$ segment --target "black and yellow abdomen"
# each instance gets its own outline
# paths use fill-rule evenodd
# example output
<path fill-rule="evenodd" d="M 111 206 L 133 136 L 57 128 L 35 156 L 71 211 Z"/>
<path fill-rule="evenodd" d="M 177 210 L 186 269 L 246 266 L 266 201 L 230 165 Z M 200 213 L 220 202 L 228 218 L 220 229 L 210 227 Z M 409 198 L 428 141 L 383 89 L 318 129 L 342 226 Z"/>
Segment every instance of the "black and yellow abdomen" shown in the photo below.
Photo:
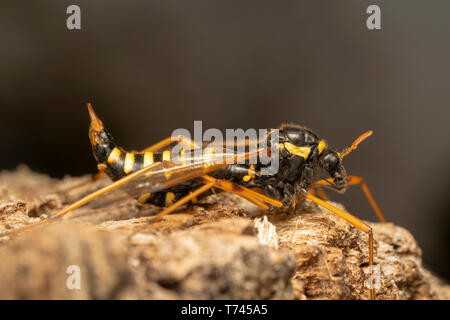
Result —
<path fill-rule="evenodd" d="M 154 152 L 129 152 L 117 145 L 112 137 L 106 129 L 102 128 L 101 132 L 97 132 L 96 143 L 92 143 L 93 152 L 98 164 L 98 169 L 108 175 L 111 180 L 116 181 L 121 179 L 126 176 L 143 168 L 158 162 L 171 160 L 171 155 L 170 151 Z M 150 194 L 145 192 L 136 198 L 141 203 L 149 203 L 161 206 L 169 206 L 188 193 L 192 186 L 177 186 L 158 192 Z M 194 181 L 188 184 L 196 184 Z"/>

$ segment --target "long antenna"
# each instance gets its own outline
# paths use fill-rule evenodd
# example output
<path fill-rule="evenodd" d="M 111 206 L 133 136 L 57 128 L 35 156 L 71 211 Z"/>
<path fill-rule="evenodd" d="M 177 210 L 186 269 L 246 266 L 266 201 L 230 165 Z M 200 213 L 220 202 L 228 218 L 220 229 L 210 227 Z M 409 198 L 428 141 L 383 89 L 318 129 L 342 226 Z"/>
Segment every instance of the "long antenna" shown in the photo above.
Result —
<path fill-rule="evenodd" d="M 372 135 L 373 131 L 369 130 L 362 134 L 353 142 L 351 146 L 345 149 L 344 150 L 341 155 L 340 154 L 341 159 L 348 155 L 350 152 L 356 149 L 359 143 L 360 143 L 367 138 Z"/>

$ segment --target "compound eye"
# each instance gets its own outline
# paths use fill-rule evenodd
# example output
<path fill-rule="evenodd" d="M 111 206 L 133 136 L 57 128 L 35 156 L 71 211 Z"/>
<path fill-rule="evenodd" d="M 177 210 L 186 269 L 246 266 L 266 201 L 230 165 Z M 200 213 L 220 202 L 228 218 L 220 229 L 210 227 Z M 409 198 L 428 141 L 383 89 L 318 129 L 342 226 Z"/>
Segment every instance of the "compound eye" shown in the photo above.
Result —
<path fill-rule="evenodd" d="M 326 155 L 325 154 L 323 161 L 326 170 L 327 169 L 329 171 L 334 169 L 338 166 L 340 162 L 340 158 L 336 155 L 331 153 Z"/>

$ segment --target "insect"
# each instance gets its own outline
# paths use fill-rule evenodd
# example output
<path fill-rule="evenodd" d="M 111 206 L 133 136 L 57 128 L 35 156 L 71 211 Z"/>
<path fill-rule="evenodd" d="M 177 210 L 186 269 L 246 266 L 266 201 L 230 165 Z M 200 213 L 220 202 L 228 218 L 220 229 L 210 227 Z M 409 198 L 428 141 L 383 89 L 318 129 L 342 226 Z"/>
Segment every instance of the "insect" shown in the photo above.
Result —
<path fill-rule="evenodd" d="M 373 243 L 373 236 L 371 227 L 363 221 L 325 201 L 328 199 L 320 188 L 326 186 L 343 193 L 349 185 L 360 185 L 378 217 L 383 223 L 385 219 L 366 184 L 361 177 L 347 175 L 343 165 L 343 158 L 356 148 L 358 144 L 373 133 L 368 131 L 359 136 L 350 147 L 341 152 L 337 152 L 315 133 L 303 127 L 289 124 L 280 126 L 278 136 L 275 146 L 270 132 L 264 139 L 264 143 L 256 142 L 255 151 L 237 153 L 233 150 L 215 148 L 207 152 L 196 152 L 200 147 L 190 140 L 183 137 L 170 137 L 140 152 L 128 152 L 117 144 L 89 103 L 88 108 L 91 120 L 89 134 L 94 156 L 97 162 L 99 171 L 110 177 L 114 182 L 90 194 L 63 209 L 52 217 L 37 223 L 10 232 L 1 236 L 18 232 L 59 219 L 75 209 L 106 193 L 122 186 L 141 203 L 151 203 L 165 208 L 154 217 L 152 221 L 158 221 L 181 206 L 211 193 L 213 189 L 231 192 L 249 201 L 264 210 L 294 206 L 299 198 L 305 198 L 331 211 L 368 235 L 369 257 L 369 267 L 374 264 Z M 278 152 L 279 170 L 270 174 L 262 174 L 263 165 L 257 158 L 262 152 Z M 175 143 L 182 146 L 174 157 L 169 146 Z M 375 289 L 370 289 L 370 298 L 375 299 Z"/>

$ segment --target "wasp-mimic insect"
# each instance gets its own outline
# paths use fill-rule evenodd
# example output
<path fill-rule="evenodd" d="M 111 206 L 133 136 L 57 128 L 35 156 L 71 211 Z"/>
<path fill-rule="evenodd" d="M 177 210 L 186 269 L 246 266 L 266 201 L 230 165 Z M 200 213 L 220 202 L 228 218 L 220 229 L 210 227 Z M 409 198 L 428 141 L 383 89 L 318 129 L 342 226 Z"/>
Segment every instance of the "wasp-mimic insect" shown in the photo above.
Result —
<path fill-rule="evenodd" d="M 114 182 L 68 206 L 51 218 L 2 235 L 16 233 L 40 224 L 44 224 L 62 217 L 73 210 L 102 195 L 121 186 L 125 185 L 128 192 L 140 202 L 153 204 L 167 207 L 154 217 L 153 221 L 159 220 L 182 205 L 210 193 L 213 188 L 234 193 L 246 199 L 264 210 L 295 205 L 299 198 L 308 199 L 338 215 L 357 228 L 368 234 L 369 250 L 369 266 L 373 266 L 373 236 L 371 227 L 361 220 L 321 199 L 318 195 L 327 200 L 326 196 L 319 187 L 326 186 L 343 193 L 349 185 L 361 185 L 371 205 L 381 221 L 386 221 L 364 181 L 361 177 L 347 175 L 342 162 L 343 158 L 354 149 L 363 140 L 373 133 L 368 131 L 356 139 L 351 146 L 340 153 L 329 147 L 326 141 L 310 130 L 296 125 L 282 125 L 278 132 L 278 144 L 274 147 L 270 132 L 265 138 L 264 144 L 257 143 L 256 151 L 240 153 L 224 149 L 199 154 L 195 152 L 199 147 L 194 142 L 183 137 L 170 137 L 140 152 L 127 152 L 118 145 L 88 103 L 88 108 L 91 119 L 89 135 L 93 151 L 99 170 L 110 177 Z M 279 170 L 270 175 L 260 173 L 264 165 L 258 161 L 258 155 L 263 152 L 279 152 Z M 175 143 L 183 145 L 175 160 L 168 146 Z M 371 300 L 375 298 L 375 289 L 370 289 Z"/>

